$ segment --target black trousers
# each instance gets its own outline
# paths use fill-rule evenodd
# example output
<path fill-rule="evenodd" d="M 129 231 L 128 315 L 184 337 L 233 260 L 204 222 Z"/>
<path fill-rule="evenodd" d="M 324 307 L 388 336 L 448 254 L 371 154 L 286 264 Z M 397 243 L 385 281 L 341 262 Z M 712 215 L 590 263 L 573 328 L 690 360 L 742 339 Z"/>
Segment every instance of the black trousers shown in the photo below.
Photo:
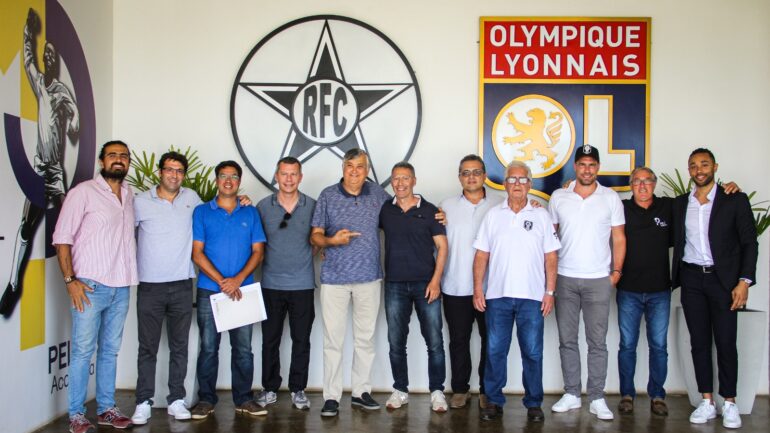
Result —
<path fill-rule="evenodd" d="M 262 385 L 265 390 L 277 392 L 282 382 L 282 378 L 280 374 L 280 347 L 285 319 L 288 312 L 290 333 L 292 344 L 291 359 L 289 375 L 289 391 L 294 392 L 306 389 L 308 378 L 310 347 L 310 336 L 315 316 L 314 299 L 314 289 L 302 290 L 279 290 L 263 288 L 263 296 L 265 304 L 267 319 L 262 322 Z"/>
<path fill-rule="evenodd" d="M 738 361 L 736 342 L 737 336 L 737 312 L 729 310 L 733 300 L 731 292 L 722 287 L 716 275 L 683 266 L 681 274 L 681 282 L 682 288 L 681 301 L 691 340 L 691 351 L 699 393 L 713 393 L 712 341 L 716 345 L 719 385 L 719 394 L 725 398 L 732 398 L 736 396 Z"/>
<path fill-rule="evenodd" d="M 136 403 L 139 404 L 152 398 L 155 393 L 155 378 L 157 355 L 164 317 L 167 321 L 167 334 L 170 353 L 168 386 L 170 390 L 166 400 L 169 404 L 176 400 L 185 398 L 184 381 L 187 373 L 189 331 L 191 323 L 193 298 L 192 279 L 163 283 L 140 283 L 137 290 L 138 347 L 138 373 L 136 389 Z"/>
<path fill-rule="evenodd" d="M 481 339 L 481 351 L 478 369 L 480 392 L 484 395 L 484 375 L 487 351 L 487 339 L 486 324 L 483 312 L 475 310 L 472 296 L 453 296 L 442 293 L 442 299 L 447 326 L 449 333 L 449 349 L 451 369 L 451 385 L 453 393 L 465 393 L 469 391 L 470 387 L 469 383 L 472 370 L 472 365 L 470 349 L 470 342 L 474 321 L 476 321 Z"/>

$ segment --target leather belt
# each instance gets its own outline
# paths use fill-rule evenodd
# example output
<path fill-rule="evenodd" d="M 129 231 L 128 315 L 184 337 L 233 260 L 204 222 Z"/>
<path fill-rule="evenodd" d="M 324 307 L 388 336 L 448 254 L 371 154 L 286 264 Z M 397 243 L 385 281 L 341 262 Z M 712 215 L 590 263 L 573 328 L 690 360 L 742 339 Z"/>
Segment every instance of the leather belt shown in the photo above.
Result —
<path fill-rule="evenodd" d="M 705 274 L 709 274 L 714 272 L 716 267 L 712 266 L 705 266 L 693 264 L 686 262 L 683 261 L 682 264 L 684 267 L 698 271 Z"/>

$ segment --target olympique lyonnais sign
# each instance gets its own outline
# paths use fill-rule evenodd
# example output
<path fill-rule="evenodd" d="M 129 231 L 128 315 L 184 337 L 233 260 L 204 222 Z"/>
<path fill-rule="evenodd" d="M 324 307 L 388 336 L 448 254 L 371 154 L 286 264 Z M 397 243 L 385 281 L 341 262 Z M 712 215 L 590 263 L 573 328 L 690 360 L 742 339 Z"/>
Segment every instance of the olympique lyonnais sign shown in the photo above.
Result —
<path fill-rule="evenodd" d="M 633 168 L 648 162 L 650 18 L 556 18 L 482 17 L 480 21 L 479 149 L 488 167 L 488 185 L 502 190 L 505 167 L 513 160 L 525 161 L 532 169 L 534 179 L 532 193 L 546 198 L 567 179 L 575 178 L 571 160 L 576 146 L 591 144 L 599 149 L 602 159 L 599 182 L 620 190 L 627 189 L 627 176 Z"/>

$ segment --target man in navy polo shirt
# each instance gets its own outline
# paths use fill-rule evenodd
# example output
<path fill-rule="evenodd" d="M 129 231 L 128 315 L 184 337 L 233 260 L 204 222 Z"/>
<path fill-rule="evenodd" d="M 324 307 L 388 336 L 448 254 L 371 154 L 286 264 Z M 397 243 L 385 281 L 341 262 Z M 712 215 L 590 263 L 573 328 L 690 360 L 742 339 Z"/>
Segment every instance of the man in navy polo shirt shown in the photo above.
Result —
<path fill-rule="evenodd" d="M 234 161 L 223 161 L 215 169 L 218 194 L 215 199 L 196 208 L 193 215 L 193 260 L 200 270 L 198 282 L 197 307 L 197 319 L 200 333 L 201 347 L 197 362 L 197 377 L 199 384 L 199 402 L 192 410 L 192 419 L 204 419 L 214 411 L 214 406 L 217 402 L 216 388 L 220 335 L 217 331 L 209 298 L 215 293 L 223 292 L 235 300 L 241 300 L 240 287 L 254 283 L 253 272 L 263 259 L 265 237 L 259 215 L 255 207 L 240 205 L 237 196 L 243 169 Z M 229 331 L 232 354 L 232 393 L 237 413 L 245 413 L 253 415 L 266 415 L 267 411 L 259 406 L 253 399 L 252 387 L 253 375 L 253 356 L 251 348 L 252 326 L 246 325 Z"/>
<path fill-rule="evenodd" d="M 371 396 L 370 373 L 375 354 L 374 339 L 375 324 L 379 310 L 382 270 L 380 265 L 379 214 L 382 204 L 390 198 L 378 184 L 368 181 L 369 161 L 367 152 L 355 147 L 344 154 L 343 161 L 343 178 L 340 183 L 325 188 L 319 195 L 312 221 L 311 242 L 314 246 L 325 249 L 325 258 L 321 266 L 321 308 L 324 327 L 324 376 L 323 393 L 325 402 L 321 412 L 321 416 L 337 416 L 342 390 L 342 353 L 348 317 L 348 307 L 352 301 L 354 350 L 351 375 L 352 389 L 352 405 L 371 410 L 379 409 L 379 405 Z"/>
<path fill-rule="evenodd" d="M 445 228 L 433 217 L 439 209 L 413 192 L 416 181 L 414 167 L 407 162 L 399 162 L 392 169 L 391 184 L 396 198 L 385 203 L 380 212 L 380 224 L 385 234 L 385 264 L 386 270 L 385 293 L 385 308 L 388 327 L 389 354 L 395 389 L 385 405 L 392 410 L 408 403 L 408 368 L 406 346 L 412 307 L 416 310 L 422 334 L 426 342 L 428 354 L 428 371 L 432 410 L 436 412 L 446 412 L 448 405 L 443 392 L 446 372 L 442 330 L 441 303 L 440 298 L 441 290 L 440 283 L 447 257 L 448 247 Z"/>

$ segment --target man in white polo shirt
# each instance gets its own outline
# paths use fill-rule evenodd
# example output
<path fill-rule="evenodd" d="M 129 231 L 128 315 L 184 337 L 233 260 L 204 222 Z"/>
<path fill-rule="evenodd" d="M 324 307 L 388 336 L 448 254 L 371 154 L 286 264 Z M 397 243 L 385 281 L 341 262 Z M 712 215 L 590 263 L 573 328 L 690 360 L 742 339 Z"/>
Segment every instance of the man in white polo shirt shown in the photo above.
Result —
<path fill-rule="evenodd" d="M 544 319 L 553 309 L 558 257 L 556 252 L 561 246 L 547 211 L 542 208 L 534 208 L 526 201 L 531 185 L 531 171 L 525 163 L 514 160 L 507 168 L 505 182 L 508 200 L 488 210 L 473 245 L 476 250 L 473 267 L 474 292 L 473 299 L 475 309 L 486 312 L 488 345 L 487 362 L 484 380 L 488 403 L 481 413 L 482 420 L 490 421 L 500 417 L 505 400 L 502 390 L 507 380 L 507 358 L 511 342 L 513 325 L 516 324 L 518 341 L 522 359 L 522 380 L 525 390 L 523 401 L 529 422 L 543 422 L 544 416 L 541 407 L 543 397 L 542 376 Z M 484 278 L 488 266 L 488 288 L 484 294 Z"/>
<path fill-rule="evenodd" d="M 559 346 L 565 393 L 561 399 L 551 407 L 554 412 L 564 412 L 581 407 L 581 369 L 578 336 L 580 311 L 583 310 L 586 340 L 588 347 L 588 375 L 587 392 L 590 402 L 590 412 L 603 420 L 612 420 L 614 416 L 607 406 L 604 397 L 607 363 L 606 337 L 611 296 L 614 288 L 620 278 L 625 255 L 624 213 L 622 202 L 616 192 L 599 184 L 597 178 L 600 166 L 598 149 L 587 144 L 576 150 L 574 166 L 576 178 L 568 187 L 554 192 L 549 203 L 549 212 L 562 241 L 559 258 L 556 299 L 556 314 L 559 336 Z"/>
<path fill-rule="evenodd" d="M 500 204 L 504 199 L 496 195 L 487 195 L 484 186 L 486 175 L 485 164 L 478 155 L 471 154 L 461 158 L 458 176 L 463 193 L 444 199 L 439 206 L 447 216 L 446 228 L 449 247 L 449 252 L 441 286 L 445 318 L 449 334 L 449 350 L 451 369 L 451 386 L 453 394 L 449 404 L 452 409 L 465 407 L 469 398 L 470 382 L 472 367 L 470 344 L 474 321 L 477 325 L 481 343 L 480 358 L 478 367 L 479 385 L 479 405 L 482 409 L 486 404 L 484 381 L 487 347 L 487 335 L 484 314 L 473 307 L 473 263 L 475 250 L 472 246 L 479 228 L 488 210 Z"/>

